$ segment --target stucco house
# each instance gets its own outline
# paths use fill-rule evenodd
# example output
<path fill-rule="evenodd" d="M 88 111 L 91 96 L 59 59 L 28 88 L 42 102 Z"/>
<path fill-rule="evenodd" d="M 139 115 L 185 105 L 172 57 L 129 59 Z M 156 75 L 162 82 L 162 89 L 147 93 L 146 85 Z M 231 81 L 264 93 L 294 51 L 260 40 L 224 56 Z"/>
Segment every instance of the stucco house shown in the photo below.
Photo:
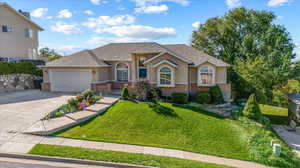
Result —
<path fill-rule="evenodd" d="M 91 89 L 100 92 L 111 92 L 122 89 L 126 84 L 130 91 L 134 91 L 136 82 L 142 80 L 148 81 L 152 87 L 160 87 L 164 95 L 169 95 L 174 92 L 182 92 L 190 94 L 194 94 L 200 91 L 204 91 L 208 90 L 210 86 L 219 85 L 223 93 L 225 100 L 229 100 L 231 93 L 231 88 L 227 81 L 227 72 L 228 64 L 214 57 L 208 55 L 191 47 L 184 44 L 179 44 L 163 45 L 153 42 L 145 43 L 113 43 L 94 49 L 81 51 L 54 61 L 48 63 L 42 67 L 43 71 L 44 79 L 42 86 L 43 90 L 48 91 L 63 91 L 78 92 L 87 89 Z"/>
<path fill-rule="evenodd" d="M 30 19 L 30 15 L 28 12 L 24 12 L 20 10 L 18 11 L 13 8 L 6 3 L 0 1 L 0 58 L 5 59 L 11 59 L 15 60 L 22 59 L 37 59 L 37 51 L 39 43 L 38 42 L 38 35 L 39 31 L 44 31 L 41 27 Z"/>

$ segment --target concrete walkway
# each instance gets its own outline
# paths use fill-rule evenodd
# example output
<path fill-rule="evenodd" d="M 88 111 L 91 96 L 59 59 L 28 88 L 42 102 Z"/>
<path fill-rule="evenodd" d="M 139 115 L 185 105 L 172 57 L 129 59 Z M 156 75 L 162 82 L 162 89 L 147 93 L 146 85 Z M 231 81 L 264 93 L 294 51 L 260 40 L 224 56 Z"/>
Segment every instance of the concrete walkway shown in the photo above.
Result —
<path fill-rule="evenodd" d="M 296 152 L 299 158 L 300 158 L 300 135 L 299 135 L 294 132 L 287 131 L 284 127 L 285 126 L 279 125 L 273 125 L 273 128 L 282 139 Z"/>
<path fill-rule="evenodd" d="M 223 165 L 235 167 L 240 168 L 267 168 L 269 167 L 260 164 L 247 161 L 244 161 L 208 155 L 171 149 L 167 149 L 155 147 L 151 147 L 135 145 L 121 144 L 102 142 L 89 141 L 64 138 L 56 137 L 48 137 L 29 135 L 23 134 L 16 137 L 8 144 L 0 148 L 0 152 L 21 153 L 26 153 L 36 144 L 40 144 L 59 145 L 64 146 L 79 147 L 98 150 L 106 150 L 133 153 L 147 154 L 159 156 L 165 156 L 197 161 L 203 162 Z"/>
<path fill-rule="evenodd" d="M 25 129 L 29 127 L 49 113 L 49 112 L 54 110 L 63 104 L 65 104 L 73 95 L 66 94 L 62 93 L 43 92 L 39 90 L 27 90 L 21 91 L 4 93 L 0 93 L 0 145 L 15 136 L 21 132 Z"/>
<path fill-rule="evenodd" d="M 155 147 L 151 147 L 135 145 L 121 144 L 103 142 L 99 142 L 82 140 L 71 139 L 56 137 L 46 137 L 41 140 L 40 144 L 58 145 L 65 146 L 79 147 L 100 150 L 104 150 L 117 151 L 131 153 L 149 154 L 152 155 L 172 157 L 183 159 L 192 160 L 203 162 L 223 165 L 241 168 L 267 168 L 269 167 L 260 164 L 251 162 L 225 158 L 209 155 L 195 153 L 178 150 L 161 148 Z"/>

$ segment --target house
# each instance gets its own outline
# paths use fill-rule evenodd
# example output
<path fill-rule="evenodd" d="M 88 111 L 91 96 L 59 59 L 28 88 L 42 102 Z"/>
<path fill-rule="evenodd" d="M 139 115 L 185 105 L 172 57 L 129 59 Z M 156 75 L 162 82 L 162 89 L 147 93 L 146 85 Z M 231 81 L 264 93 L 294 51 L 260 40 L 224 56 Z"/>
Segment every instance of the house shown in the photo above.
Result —
<path fill-rule="evenodd" d="M 286 94 L 286 95 L 288 98 L 289 105 L 288 106 L 288 114 L 290 122 L 290 124 L 292 127 L 296 127 L 298 124 L 298 128 L 297 128 L 299 135 L 300 133 L 300 92 L 296 92 L 294 93 Z M 292 126 L 293 125 L 295 126 Z"/>
<path fill-rule="evenodd" d="M 184 44 L 179 44 L 163 45 L 153 42 L 145 43 L 113 43 L 94 49 L 81 51 L 54 61 L 48 63 L 42 67 L 44 77 L 43 90 L 50 91 L 66 91 L 77 92 L 89 88 L 95 91 L 102 92 L 111 92 L 122 89 L 127 84 L 130 91 L 134 92 L 136 82 L 142 80 L 147 80 L 152 87 L 160 87 L 164 95 L 169 95 L 174 92 L 182 92 L 190 94 L 194 94 L 200 91 L 204 91 L 208 90 L 210 86 L 219 85 L 226 100 L 229 100 L 231 93 L 231 88 L 227 81 L 227 72 L 228 64 L 214 57 L 208 55 L 191 47 Z"/>
<path fill-rule="evenodd" d="M 6 3 L 0 2 L 0 56 L 1 60 L 9 59 L 13 60 L 24 59 L 37 59 L 38 39 L 38 35 L 39 31 L 43 31 L 43 28 L 42 28 L 30 19 L 30 14 L 27 12 L 20 11 L 22 10 L 17 11 L 10 6 Z"/>

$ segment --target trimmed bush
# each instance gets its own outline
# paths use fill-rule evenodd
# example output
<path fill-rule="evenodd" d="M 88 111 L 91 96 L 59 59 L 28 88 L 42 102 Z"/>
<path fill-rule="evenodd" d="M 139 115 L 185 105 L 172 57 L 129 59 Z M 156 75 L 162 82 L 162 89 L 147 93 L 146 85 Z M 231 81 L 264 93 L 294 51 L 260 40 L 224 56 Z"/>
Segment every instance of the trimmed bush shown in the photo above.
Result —
<path fill-rule="evenodd" d="M 162 97 L 162 92 L 160 88 L 152 88 L 148 91 L 147 95 L 147 99 L 149 100 L 158 99 Z"/>
<path fill-rule="evenodd" d="M 224 103 L 223 95 L 218 85 L 214 86 L 213 86 L 209 88 L 209 92 L 211 95 L 211 102 L 215 104 L 220 104 Z"/>
<path fill-rule="evenodd" d="M 0 62 L 0 75 L 4 75 L 11 74 L 15 73 L 16 70 L 14 64 L 5 62 Z"/>
<path fill-rule="evenodd" d="M 249 119 L 258 120 L 261 118 L 261 112 L 258 104 L 256 100 L 255 94 L 251 94 L 248 99 L 244 109 L 243 111 L 243 115 L 249 118 Z"/>
<path fill-rule="evenodd" d="M 0 62 L 0 75 L 17 74 L 30 74 L 38 76 L 42 76 L 42 70 L 38 69 L 35 65 L 29 62 L 24 62 L 26 61 L 18 63 Z"/>
<path fill-rule="evenodd" d="M 199 92 L 198 94 L 197 92 L 196 99 L 197 103 L 202 104 L 209 104 L 211 101 L 211 96 L 209 92 Z"/>
<path fill-rule="evenodd" d="M 186 93 L 172 93 L 171 96 L 172 102 L 178 104 L 186 104 L 188 100 L 188 97 Z"/>
<path fill-rule="evenodd" d="M 127 100 L 129 97 L 129 92 L 127 87 L 124 87 L 121 92 L 121 97 L 125 100 Z"/>

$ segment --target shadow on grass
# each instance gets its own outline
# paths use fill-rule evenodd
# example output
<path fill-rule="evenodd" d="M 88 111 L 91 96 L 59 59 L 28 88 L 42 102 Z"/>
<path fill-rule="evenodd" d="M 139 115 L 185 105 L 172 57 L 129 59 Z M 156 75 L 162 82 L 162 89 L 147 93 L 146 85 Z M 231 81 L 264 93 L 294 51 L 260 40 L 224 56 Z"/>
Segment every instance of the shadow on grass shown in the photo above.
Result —
<path fill-rule="evenodd" d="M 209 116 L 214 117 L 221 119 L 226 119 L 226 117 L 220 115 L 215 113 L 206 111 L 192 106 L 185 104 L 187 105 L 173 104 L 171 105 L 178 108 L 181 108 L 193 111 L 199 113 Z"/>
<path fill-rule="evenodd" d="M 157 113 L 157 114 L 171 117 L 175 117 L 177 118 L 179 117 L 174 110 L 168 107 L 166 107 L 158 103 L 149 103 L 148 105 L 151 109 Z"/>
<path fill-rule="evenodd" d="M 284 116 L 280 116 L 272 115 L 264 114 L 264 116 L 268 117 L 270 120 L 271 124 L 284 125 L 288 125 L 289 123 L 289 119 L 286 115 L 286 117 Z"/>

